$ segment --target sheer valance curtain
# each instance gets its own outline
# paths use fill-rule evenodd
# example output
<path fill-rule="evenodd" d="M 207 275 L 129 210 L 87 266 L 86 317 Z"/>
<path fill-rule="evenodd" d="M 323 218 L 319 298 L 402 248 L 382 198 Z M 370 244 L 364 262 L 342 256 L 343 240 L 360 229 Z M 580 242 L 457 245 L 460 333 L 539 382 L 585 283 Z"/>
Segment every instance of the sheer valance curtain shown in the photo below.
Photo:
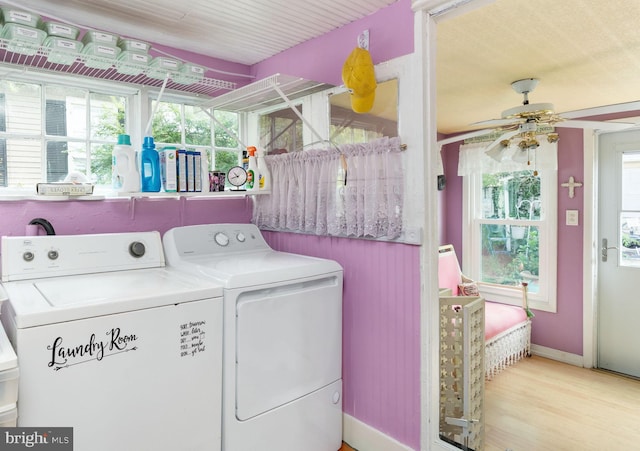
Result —
<path fill-rule="evenodd" d="M 398 238 L 402 229 L 403 185 L 403 169 L 400 138 L 382 138 L 369 143 L 344 145 L 326 149 L 316 149 L 264 157 L 272 177 L 271 194 L 256 196 L 253 222 L 259 227 L 264 229 L 348 237 L 378 238 L 385 237 L 389 239 Z"/>
<path fill-rule="evenodd" d="M 541 141 L 539 146 L 536 150 L 523 151 L 515 144 L 503 150 L 501 162 L 486 154 L 486 148 L 491 142 L 464 144 L 460 146 L 459 155 L 458 176 L 467 176 L 476 173 L 481 174 L 483 173 L 488 174 L 502 172 L 512 172 L 528 170 L 557 170 L 557 143 L 549 143 L 545 141 Z"/>

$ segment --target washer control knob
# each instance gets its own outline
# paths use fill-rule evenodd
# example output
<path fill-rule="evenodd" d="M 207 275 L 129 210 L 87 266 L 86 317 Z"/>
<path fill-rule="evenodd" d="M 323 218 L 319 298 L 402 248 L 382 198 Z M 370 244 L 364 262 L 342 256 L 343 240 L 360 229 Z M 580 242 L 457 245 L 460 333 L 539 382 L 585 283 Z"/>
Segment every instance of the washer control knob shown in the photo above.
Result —
<path fill-rule="evenodd" d="M 242 232 L 238 232 L 236 236 L 237 240 L 240 242 L 245 242 L 246 238 L 246 237 Z"/>
<path fill-rule="evenodd" d="M 221 246 L 227 246 L 229 243 L 229 238 L 224 232 L 220 232 L 215 234 L 214 238 L 216 243 Z"/>
<path fill-rule="evenodd" d="M 333 404 L 338 404 L 340 400 L 341 396 L 340 392 L 336 391 L 335 391 L 332 396 L 332 400 Z"/>
<path fill-rule="evenodd" d="M 50 250 L 47 255 L 50 260 L 56 260 L 59 256 L 59 254 L 57 250 Z"/>
<path fill-rule="evenodd" d="M 136 241 L 135 241 L 131 243 L 129 247 L 129 251 L 130 255 L 136 258 L 140 258 L 140 257 L 144 256 L 146 250 L 145 246 L 142 242 Z"/>
<path fill-rule="evenodd" d="M 28 262 L 29 262 L 33 260 L 35 256 L 33 252 L 29 251 L 27 251 L 23 253 L 23 259 Z"/>

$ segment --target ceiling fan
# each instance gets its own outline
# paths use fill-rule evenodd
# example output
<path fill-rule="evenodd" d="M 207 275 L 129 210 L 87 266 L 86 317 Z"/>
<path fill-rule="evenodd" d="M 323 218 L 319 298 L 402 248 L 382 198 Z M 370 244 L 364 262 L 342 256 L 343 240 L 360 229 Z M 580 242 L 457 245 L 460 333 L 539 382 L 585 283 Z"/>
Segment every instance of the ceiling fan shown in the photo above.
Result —
<path fill-rule="evenodd" d="M 636 123 L 620 122 L 608 122 L 577 120 L 572 120 L 565 117 L 571 113 L 558 114 L 554 112 L 554 105 L 550 103 L 530 103 L 528 96 L 536 87 L 539 81 L 533 77 L 512 82 L 511 87 L 518 93 L 524 95 L 522 105 L 508 109 L 502 112 L 501 118 L 478 122 L 473 126 L 485 125 L 491 128 L 473 131 L 438 141 L 439 146 L 496 132 L 500 135 L 486 147 L 486 153 L 496 158 L 503 149 L 509 147 L 513 140 L 517 140 L 518 146 L 523 150 L 536 149 L 539 145 L 538 136 L 545 135 L 548 142 L 557 142 L 559 138 L 553 127 L 585 128 L 597 130 L 620 130 L 634 126 Z"/>

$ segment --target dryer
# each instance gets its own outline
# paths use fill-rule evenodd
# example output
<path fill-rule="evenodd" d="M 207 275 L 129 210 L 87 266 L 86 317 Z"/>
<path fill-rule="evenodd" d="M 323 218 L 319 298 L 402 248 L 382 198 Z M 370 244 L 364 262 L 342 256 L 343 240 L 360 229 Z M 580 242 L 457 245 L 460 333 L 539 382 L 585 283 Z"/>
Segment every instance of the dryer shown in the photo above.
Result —
<path fill-rule="evenodd" d="M 219 450 L 221 446 L 222 285 L 166 268 L 160 235 L 157 231 L 69 236 L 2 237 L 2 281 L 9 300 L 2 305 L 2 322 L 16 350 L 20 371 L 18 394 L 18 426 L 42 428 L 45 433 L 52 427 L 73 427 L 73 449 L 80 451 L 188 451 Z"/>
<path fill-rule="evenodd" d="M 342 296 L 343 270 L 335 261 L 275 251 L 268 245 L 257 227 L 251 224 L 212 224 L 180 227 L 169 230 L 162 238 L 168 265 L 221 284 L 224 288 L 223 415 L 223 451 L 337 451 L 342 445 Z"/>

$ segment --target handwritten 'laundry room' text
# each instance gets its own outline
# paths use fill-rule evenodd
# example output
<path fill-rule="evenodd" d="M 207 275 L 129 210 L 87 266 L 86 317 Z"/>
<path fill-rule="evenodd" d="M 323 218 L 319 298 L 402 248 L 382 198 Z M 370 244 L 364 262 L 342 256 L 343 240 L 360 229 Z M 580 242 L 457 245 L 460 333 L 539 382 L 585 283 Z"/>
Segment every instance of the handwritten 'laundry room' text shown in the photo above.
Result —
<path fill-rule="evenodd" d="M 57 370 L 93 360 L 101 361 L 105 357 L 114 354 L 138 349 L 133 345 L 139 338 L 134 334 L 126 334 L 122 333 L 120 327 L 115 327 L 105 333 L 107 340 L 101 340 L 97 338 L 95 333 L 91 334 L 87 342 L 70 346 L 66 345 L 62 336 L 55 338 L 52 344 L 47 346 L 47 350 L 51 351 L 51 357 L 48 366 Z"/>

